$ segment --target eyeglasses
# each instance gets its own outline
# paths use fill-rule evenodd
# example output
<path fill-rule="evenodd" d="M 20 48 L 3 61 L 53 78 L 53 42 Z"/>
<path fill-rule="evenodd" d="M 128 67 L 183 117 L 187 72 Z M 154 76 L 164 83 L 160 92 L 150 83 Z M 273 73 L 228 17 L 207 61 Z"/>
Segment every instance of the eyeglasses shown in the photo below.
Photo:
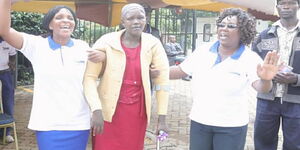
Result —
<path fill-rule="evenodd" d="M 217 26 L 219 28 L 223 28 L 227 27 L 229 29 L 234 29 L 239 28 L 239 26 L 235 24 L 228 24 L 222 23 L 218 23 Z"/>

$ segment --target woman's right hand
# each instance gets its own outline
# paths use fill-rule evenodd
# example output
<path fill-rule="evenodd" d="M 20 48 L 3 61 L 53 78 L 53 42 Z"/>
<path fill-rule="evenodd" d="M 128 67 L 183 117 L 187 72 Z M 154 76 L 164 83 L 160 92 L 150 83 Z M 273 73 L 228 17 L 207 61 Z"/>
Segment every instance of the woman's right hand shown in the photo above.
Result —
<path fill-rule="evenodd" d="M 92 135 L 95 136 L 97 135 L 95 134 L 101 134 L 103 130 L 104 120 L 103 121 L 102 111 L 100 110 L 95 110 L 92 115 L 91 125 Z"/>
<path fill-rule="evenodd" d="M 106 55 L 104 51 L 89 49 L 91 50 L 86 51 L 88 52 L 88 60 L 94 63 L 96 63 L 105 62 L 106 60 Z"/>

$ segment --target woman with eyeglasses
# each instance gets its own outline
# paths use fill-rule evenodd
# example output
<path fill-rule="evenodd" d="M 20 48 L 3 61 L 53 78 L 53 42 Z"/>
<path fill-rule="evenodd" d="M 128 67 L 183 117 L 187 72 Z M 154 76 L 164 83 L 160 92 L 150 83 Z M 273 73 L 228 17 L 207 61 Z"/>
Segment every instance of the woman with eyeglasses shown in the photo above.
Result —
<path fill-rule="evenodd" d="M 63 6 L 56 6 L 48 11 L 43 20 L 43 28 L 49 32 L 46 38 L 25 33 L 19 32 L 10 27 L 11 17 L 10 18 L 11 6 L 11 0 L 0 0 L 0 36 L 11 45 L 19 50 L 31 61 L 34 71 L 34 92 L 32 108 L 28 128 L 35 130 L 39 150 L 85 150 L 88 142 L 90 123 L 90 110 L 83 94 L 82 80 L 88 56 L 89 45 L 83 41 L 71 38 L 77 22 L 75 14 L 69 7 Z M 95 55 L 92 58 L 97 59 Z"/>
<path fill-rule="evenodd" d="M 202 45 L 195 50 L 191 56 L 186 59 L 183 63 L 170 69 L 170 79 L 180 79 L 188 75 L 192 75 L 193 106 L 190 115 L 191 122 L 190 135 L 190 150 L 244 150 L 245 141 L 247 132 L 247 125 L 249 120 L 247 104 L 250 96 L 247 89 L 251 86 L 259 92 L 269 92 L 272 86 L 272 79 L 278 70 L 277 63 L 279 56 L 274 52 L 269 52 L 264 61 L 255 53 L 248 48 L 256 33 L 256 22 L 254 18 L 241 9 L 237 8 L 230 8 L 223 11 L 217 20 L 217 36 L 218 40 L 212 44 L 206 44 Z"/>

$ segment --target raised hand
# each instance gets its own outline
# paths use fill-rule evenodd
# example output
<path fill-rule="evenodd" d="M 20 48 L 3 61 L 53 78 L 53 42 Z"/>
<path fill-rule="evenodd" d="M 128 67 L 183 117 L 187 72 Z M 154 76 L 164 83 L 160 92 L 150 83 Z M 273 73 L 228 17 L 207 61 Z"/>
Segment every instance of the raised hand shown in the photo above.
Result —
<path fill-rule="evenodd" d="M 257 67 L 257 75 L 263 80 L 272 80 L 277 73 L 278 71 L 279 66 L 278 65 L 279 56 L 276 51 L 272 51 L 274 52 L 268 52 L 264 60 L 263 64 L 259 64 Z"/>

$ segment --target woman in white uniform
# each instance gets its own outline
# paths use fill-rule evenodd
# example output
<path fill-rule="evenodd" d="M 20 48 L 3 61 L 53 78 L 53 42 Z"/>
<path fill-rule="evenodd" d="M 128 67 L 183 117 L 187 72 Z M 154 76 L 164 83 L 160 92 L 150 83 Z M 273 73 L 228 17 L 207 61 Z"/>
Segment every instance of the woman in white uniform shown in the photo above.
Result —
<path fill-rule="evenodd" d="M 192 75 L 193 106 L 190 115 L 191 120 L 190 139 L 190 150 L 243 150 L 246 137 L 248 120 L 249 118 L 248 114 L 247 101 L 250 96 L 246 93 L 250 86 L 251 86 L 259 92 L 270 92 L 272 85 L 272 79 L 278 70 L 277 63 L 279 56 L 274 52 L 269 53 L 263 63 L 259 56 L 247 47 L 251 42 L 256 34 L 255 19 L 244 11 L 237 8 L 225 9 L 217 20 L 217 34 L 218 40 L 213 44 L 204 44 L 195 50 L 191 56 L 186 59 L 183 63 L 170 69 L 170 75 L 171 79 L 180 79 L 188 75 Z"/>
<path fill-rule="evenodd" d="M 83 76 L 88 56 L 89 45 L 83 41 L 70 38 L 77 24 L 75 13 L 71 9 L 65 6 L 56 6 L 50 10 L 45 16 L 43 20 L 43 27 L 48 31 L 49 36 L 45 38 L 40 36 L 36 36 L 25 33 L 18 32 L 10 27 L 10 22 L 11 0 L 0 0 L 0 36 L 11 45 L 19 50 L 31 61 L 34 71 L 34 92 L 32 109 L 28 127 L 36 132 L 38 146 L 40 150 L 85 150 L 88 141 L 90 125 L 90 110 L 83 94 L 82 84 Z"/>

